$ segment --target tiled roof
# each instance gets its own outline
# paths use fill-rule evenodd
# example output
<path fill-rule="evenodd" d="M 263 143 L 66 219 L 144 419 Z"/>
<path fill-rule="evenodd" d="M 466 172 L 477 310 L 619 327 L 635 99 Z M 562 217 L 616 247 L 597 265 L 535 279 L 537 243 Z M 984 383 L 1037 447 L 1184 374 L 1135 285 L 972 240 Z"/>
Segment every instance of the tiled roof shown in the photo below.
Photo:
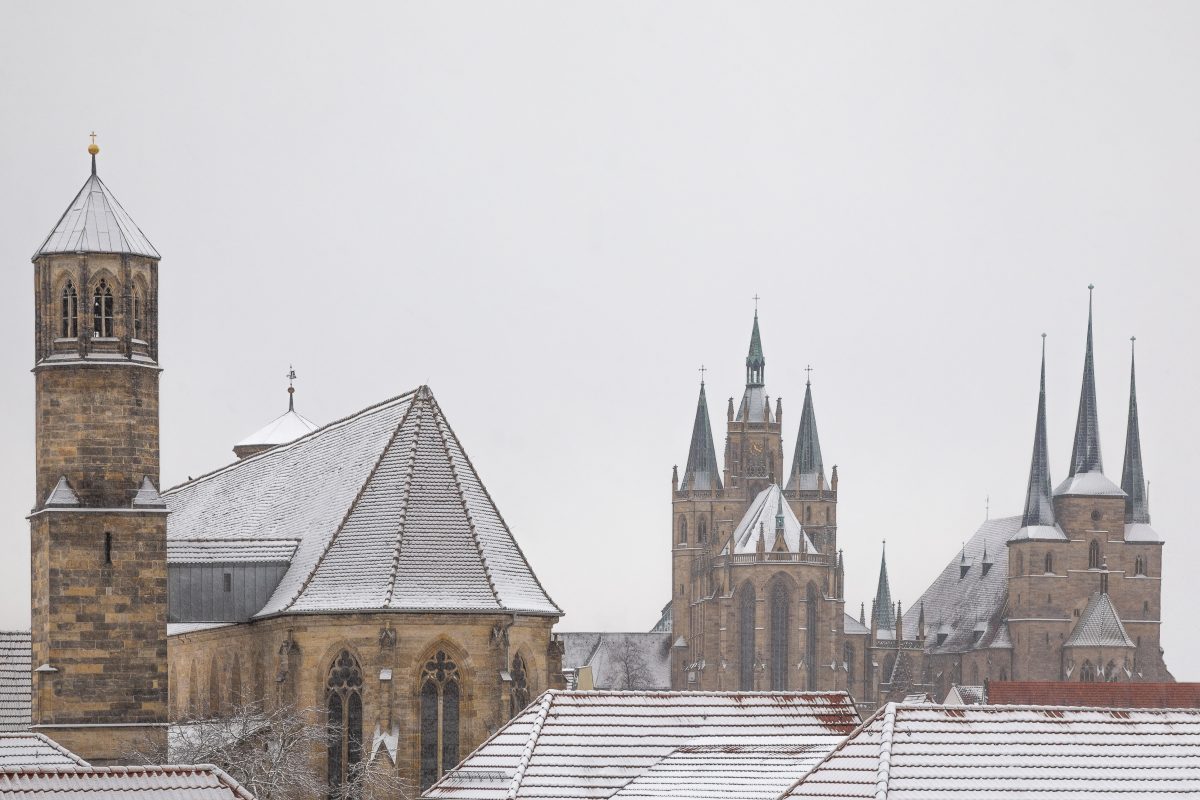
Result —
<path fill-rule="evenodd" d="M 426 798 L 462 798 L 466 800 L 515 800 L 522 798 L 608 798 L 683 746 L 781 746 L 812 745 L 832 747 L 858 723 L 858 715 L 846 693 L 578 692 L 548 691 L 424 793 Z"/>
<path fill-rule="evenodd" d="M 1088 647 L 1124 647 L 1133 648 L 1135 645 L 1128 635 L 1107 594 L 1093 593 L 1079 621 L 1063 646 Z"/>
<path fill-rule="evenodd" d="M 287 412 L 273 420 L 265 426 L 237 443 L 235 447 L 273 445 L 288 443 L 318 429 L 317 425 L 301 415 L 293 409 L 289 409 Z"/>
<path fill-rule="evenodd" d="M 802 744 L 710 745 L 684 746 L 673 752 L 636 777 L 612 796 L 616 800 L 655 800 L 659 798 L 677 798 L 681 800 L 773 800 L 792 785 L 798 776 L 804 774 L 831 751 L 833 744 L 824 740 L 819 743 Z"/>
<path fill-rule="evenodd" d="M 225 772 L 212 765 L 191 765 L 185 766 L 77 767 L 44 767 L 0 770 L 0 797 L 38 798 L 42 800 L 89 800 L 93 798 L 151 800 L 254 800 L 253 796 Z"/>
<path fill-rule="evenodd" d="M 660 632 L 609 632 L 605 633 L 565 632 L 556 634 L 564 647 L 562 668 L 574 670 L 586 665 L 592 667 L 593 684 L 596 689 L 670 690 L 670 657 L 673 634 L 669 630 Z"/>
<path fill-rule="evenodd" d="M 1029 800 L 1069 797 L 1096 799 L 1195 796 L 1200 788 L 1200 710 L 1126 710 L 1016 706 L 904 706 L 889 703 L 795 785 L 787 795 L 794 798 L 842 797 L 905 800 L 941 799 L 990 800 L 1018 797 Z"/>
<path fill-rule="evenodd" d="M 0 731 L 28 731 L 31 725 L 32 660 L 31 649 L 31 637 L 29 631 L 2 631 L 0 635 Z"/>
<path fill-rule="evenodd" d="M 0 737 L 0 769 L 32 768 L 36 767 L 89 766 L 87 762 L 41 733 L 23 732 L 1 732 Z"/>
<path fill-rule="evenodd" d="M 1024 704 L 1134 708 L 1200 708 L 1200 683 L 1157 682 L 1153 683 L 1108 682 L 1004 681 L 993 681 L 988 684 L 987 699 L 988 704 Z"/>
<path fill-rule="evenodd" d="M 844 633 L 851 634 L 861 635 L 870 633 L 869 628 L 858 621 L 858 619 L 849 614 L 844 614 Z"/>
<path fill-rule="evenodd" d="M 766 552 L 774 551 L 776 536 L 776 516 L 782 506 L 784 518 L 784 541 L 789 552 L 800 553 L 802 537 L 806 553 L 817 553 L 816 548 L 803 529 L 802 525 L 787 502 L 781 502 L 782 491 L 778 485 L 773 484 L 760 492 L 751 503 L 732 535 L 736 553 L 752 553 L 756 551 L 760 530 L 764 535 Z"/>
<path fill-rule="evenodd" d="M 233 544 L 268 539 L 300 539 L 287 573 L 257 617 L 290 612 L 383 610 L 504 611 L 557 616 L 562 613 L 543 590 L 427 387 L 423 387 L 321 428 L 298 440 L 260 453 L 163 493 L 171 514 L 168 520 L 169 543 L 178 548 L 183 541 L 225 539 Z"/>
<path fill-rule="evenodd" d="M 161 256 L 97 175 L 93 172 L 33 257 L 61 253 L 90 252 L 141 255 L 156 259 Z"/>
<path fill-rule="evenodd" d="M 194 539 L 168 540 L 168 561 L 172 564 L 197 563 L 288 563 L 299 545 L 299 539 Z"/>

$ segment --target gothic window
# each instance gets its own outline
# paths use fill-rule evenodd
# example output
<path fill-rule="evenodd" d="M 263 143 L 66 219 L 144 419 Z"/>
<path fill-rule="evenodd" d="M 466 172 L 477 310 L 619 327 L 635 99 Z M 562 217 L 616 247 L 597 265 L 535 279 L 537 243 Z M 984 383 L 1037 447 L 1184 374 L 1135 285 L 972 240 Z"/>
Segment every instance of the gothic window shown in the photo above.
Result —
<path fill-rule="evenodd" d="M 890 654 L 885 658 L 883 672 L 880 679 L 880 683 L 890 683 L 895 664 L 896 659 L 894 654 Z"/>
<path fill-rule="evenodd" d="M 678 530 L 678 540 L 680 544 L 686 544 L 688 540 L 687 522 L 686 517 L 682 516 L 679 517 Z"/>
<path fill-rule="evenodd" d="M 815 585 L 810 582 L 807 587 L 806 598 L 805 660 L 808 690 L 813 691 L 817 690 L 817 644 L 819 627 L 818 622 L 818 593 Z"/>
<path fill-rule="evenodd" d="M 1080 682 L 1095 682 L 1097 679 L 1096 670 L 1094 666 L 1089 660 L 1085 660 L 1080 669 Z"/>
<path fill-rule="evenodd" d="M 1047 574 L 1054 574 L 1053 559 L 1053 553 L 1047 552 L 1044 559 L 1044 572 Z"/>
<path fill-rule="evenodd" d="M 1139 555 L 1135 560 L 1135 569 L 1134 574 L 1140 576 L 1145 574 L 1145 566 L 1144 562 L 1143 557 Z"/>
<path fill-rule="evenodd" d="M 72 282 L 68 280 L 62 291 L 61 298 L 61 336 L 65 338 L 74 338 L 78 336 L 78 297 L 77 292 Z"/>
<path fill-rule="evenodd" d="M 705 516 L 701 516 L 698 520 L 697 525 L 697 531 L 698 541 L 701 543 L 707 543 L 708 537 L 707 520 Z"/>
<path fill-rule="evenodd" d="M 785 584 L 779 580 L 771 591 L 770 629 L 771 633 L 771 689 L 778 691 L 788 689 L 788 676 L 790 632 L 790 594 Z"/>
<path fill-rule="evenodd" d="M 1015 568 L 1014 575 L 1021 576 L 1024 572 L 1024 563 L 1023 552 L 1018 551 L 1016 555 Z"/>
<path fill-rule="evenodd" d="M 143 328 L 143 318 L 144 306 L 140 289 L 135 289 L 133 293 L 132 304 L 133 302 L 133 324 L 132 337 L 141 340 L 145 339 Z"/>
<path fill-rule="evenodd" d="M 230 687 L 228 703 L 232 708 L 240 705 L 243 699 L 242 676 L 239 656 L 235 652 L 230 670 Z"/>
<path fill-rule="evenodd" d="M 812 511 L 811 506 L 805 506 L 805 522 L 811 522 L 812 516 Z"/>
<path fill-rule="evenodd" d="M 1117 668 L 1114 661 L 1110 660 L 1105 667 L 1104 678 L 1107 682 L 1116 682 L 1118 678 Z"/>
<path fill-rule="evenodd" d="M 342 789 L 352 780 L 356 767 L 362 759 L 362 737 L 363 717 L 362 700 L 363 674 L 357 659 L 347 651 L 343 649 L 334 660 L 330 668 L 326 683 L 326 701 L 328 729 L 328 782 L 330 798 L 339 797 L 343 794 Z"/>
<path fill-rule="evenodd" d="M 457 664 L 441 649 L 425 663 L 422 673 L 420 696 L 420 786 L 422 792 L 433 784 L 444 772 L 457 764 L 459 759 L 459 712 L 460 686 Z"/>
<path fill-rule="evenodd" d="M 514 656 L 511 669 L 512 687 L 510 716 L 514 716 L 528 705 L 530 701 L 530 691 L 528 685 L 528 676 L 526 666 L 522 657 L 518 654 Z"/>
<path fill-rule="evenodd" d="M 101 279 L 97 285 L 93 297 L 93 334 L 97 337 L 114 337 L 113 315 L 114 303 L 112 291 L 105 279 Z"/>
<path fill-rule="evenodd" d="M 216 655 L 214 654 L 210 662 L 210 667 L 208 677 L 208 685 L 207 710 L 209 718 L 215 718 L 219 715 L 221 695 L 220 688 L 220 672 L 219 663 Z"/>
<path fill-rule="evenodd" d="M 831 520 L 831 509 L 827 506 L 825 509 L 825 524 L 829 524 Z"/>
<path fill-rule="evenodd" d="M 753 586 L 747 582 L 739 593 L 738 617 L 739 689 L 743 691 L 750 691 L 754 689 L 755 643 L 755 614 L 756 598 Z"/>
<path fill-rule="evenodd" d="M 855 673 L 855 653 L 853 645 L 849 642 L 844 642 L 843 649 L 843 658 L 847 675 L 847 689 L 853 692 Z"/>
<path fill-rule="evenodd" d="M 1098 540 L 1094 540 L 1090 543 L 1089 550 L 1089 556 L 1088 569 L 1099 569 L 1101 564 L 1100 551 Z"/>

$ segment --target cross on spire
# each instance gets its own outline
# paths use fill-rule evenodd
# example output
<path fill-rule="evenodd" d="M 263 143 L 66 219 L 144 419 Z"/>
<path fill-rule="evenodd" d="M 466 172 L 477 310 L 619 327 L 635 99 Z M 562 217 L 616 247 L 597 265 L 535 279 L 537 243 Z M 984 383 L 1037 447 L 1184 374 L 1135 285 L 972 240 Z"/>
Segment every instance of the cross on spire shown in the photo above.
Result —
<path fill-rule="evenodd" d="M 94 131 L 89 134 L 91 139 L 91 144 L 95 144 L 95 140 L 97 135 Z"/>
<path fill-rule="evenodd" d="M 701 384 L 704 385 L 705 379 L 706 367 L 702 364 L 698 371 L 700 372 L 701 378 Z"/>
<path fill-rule="evenodd" d="M 753 296 L 752 300 L 753 299 L 755 303 L 755 311 L 757 314 L 759 300 L 761 299 L 759 295 L 757 293 Z"/>
<path fill-rule="evenodd" d="M 806 375 L 806 386 L 811 384 L 811 375 L 812 369 L 811 365 L 806 365 L 805 369 Z"/>
<path fill-rule="evenodd" d="M 286 376 L 289 381 L 288 391 L 289 397 L 289 412 L 294 410 L 294 395 L 295 391 L 294 386 L 294 381 L 297 377 L 293 365 L 289 364 L 289 371 Z"/>

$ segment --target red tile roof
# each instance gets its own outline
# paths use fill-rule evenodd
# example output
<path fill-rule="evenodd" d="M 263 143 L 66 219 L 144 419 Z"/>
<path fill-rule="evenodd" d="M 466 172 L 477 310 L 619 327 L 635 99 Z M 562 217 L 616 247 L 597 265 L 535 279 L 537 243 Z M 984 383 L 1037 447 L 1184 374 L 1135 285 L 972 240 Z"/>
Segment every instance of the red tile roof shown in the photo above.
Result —
<path fill-rule="evenodd" d="M 1010 704 L 1097 707 L 1137 708 L 1200 708 L 1200 683 L 1075 683 L 1044 681 L 993 681 L 988 685 L 986 702 L 991 705 Z"/>

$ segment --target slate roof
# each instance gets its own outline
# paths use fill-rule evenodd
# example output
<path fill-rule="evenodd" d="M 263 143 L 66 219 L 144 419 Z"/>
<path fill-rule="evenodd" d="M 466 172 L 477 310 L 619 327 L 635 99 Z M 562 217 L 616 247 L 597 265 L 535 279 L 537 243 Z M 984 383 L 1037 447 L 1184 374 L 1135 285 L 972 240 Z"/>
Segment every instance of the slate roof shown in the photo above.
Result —
<path fill-rule="evenodd" d="M 168 561 L 172 564 L 240 563 L 289 563 L 299 544 L 299 539 L 183 539 L 168 541 Z"/>
<path fill-rule="evenodd" d="M 564 647 L 563 669 L 575 670 L 583 666 L 591 666 L 594 688 L 602 689 L 670 690 L 670 657 L 673 634 L 669 630 L 660 632 L 564 632 L 555 634 Z"/>
<path fill-rule="evenodd" d="M 1122 647 L 1133 648 L 1135 645 L 1128 635 L 1107 593 L 1092 593 L 1084 612 L 1063 646 L 1070 647 Z"/>
<path fill-rule="evenodd" d="M 1200 712 L 1193 710 L 1145 710 L 1011 706 L 910 706 L 887 704 L 793 787 L 786 796 L 794 798 L 840 797 L 903 800 L 946 799 L 993 800 L 1018 797 L 1030 800 L 1069 797 L 1094 799 L 1194 795 L 1200 792 Z"/>
<path fill-rule="evenodd" d="M 420 388 L 323 427 L 294 442 L 267 450 L 162 493 L 171 514 L 168 520 L 169 547 L 197 540 L 227 540 L 236 548 L 261 540 L 299 539 L 290 567 L 257 617 L 288 613 L 376 610 L 417 611 L 514 612 L 557 616 L 562 613 L 541 587 L 428 388 Z"/>
<path fill-rule="evenodd" d="M 319 428 L 319 426 L 304 417 L 293 409 L 289 410 L 260 429 L 238 442 L 234 447 L 259 446 L 268 445 L 272 446 L 291 442 Z"/>
<path fill-rule="evenodd" d="M 521 798 L 608 798 L 682 747 L 712 747 L 817 745 L 832 748 L 857 725 L 858 716 L 849 695 L 842 693 L 591 692 L 548 691 L 425 792 L 425 798 L 462 798 L 466 800 L 517 800 Z M 675 764 L 685 763 L 681 754 Z"/>
<path fill-rule="evenodd" d="M 212 765 L 191 765 L 187 766 L 71 767 L 45 767 L 0 770 L 0 797 L 31 798 L 42 800 L 89 800 L 94 797 L 109 800 L 254 800 L 253 796 L 225 772 Z"/>
<path fill-rule="evenodd" d="M 830 742 L 823 740 L 819 743 L 763 745 L 694 745 L 679 748 L 636 777 L 612 796 L 616 800 L 656 800 L 660 798 L 677 798 L 681 800 L 773 800 L 792 785 L 798 776 L 807 772 L 831 750 Z"/>
<path fill-rule="evenodd" d="M 844 633 L 851 634 L 861 635 L 870 633 L 869 628 L 861 623 L 858 619 L 849 614 L 844 614 Z"/>
<path fill-rule="evenodd" d="M 823 462 L 812 398 L 811 383 L 807 381 L 800 422 L 790 475 L 787 485 L 787 490 L 817 490 L 824 481 Z"/>
<path fill-rule="evenodd" d="M 30 631 L 2 631 L 0 635 L 0 731 L 8 732 L 29 730 L 31 723 L 32 662 L 31 645 Z"/>
<path fill-rule="evenodd" d="M 819 552 L 804 531 L 802 525 L 786 501 L 781 502 L 782 491 L 778 485 L 772 485 L 760 492 L 750 504 L 732 535 L 736 553 L 756 553 L 761 521 L 761 530 L 764 535 L 766 552 L 770 552 L 775 548 L 776 534 L 776 516 L 782 506 L 784 516 L 784 541 L 789 552 L 800 553 L 802 537 L 807 553 Z"/>
<path fill-rule="evenodd" d="M 93 171 L 85 183 L 33 257 L 51 254 L 85 252 L 141 255 L 156 259 L 161 258 L 145 235 L 96 174 L 93 161 Z"/>
<path fill-rule="evenodd" d="M 1200 683 L 1155 682 L 1151 683 L 1112 682 L 1002 681 L 993 681 L 988 684 L 987 700 L 988 704 L 1025 704 L 1135 708 L 1200 708 Z"/>
<path fill-rule="evenodd" d="M 684 475 L 679 485 L 680 491 L 717 491 L 722 490 L 721 469 L 717 461 L 706 398 L 705 385 L 702 381 Z"/>
<path fill-rule="evenodd" d="M 30 732 L 0 732 L 0 769 L 8 769 L 42 767 L 75 766 L 89 766 L 87 762 L 43 734 Z"/>

